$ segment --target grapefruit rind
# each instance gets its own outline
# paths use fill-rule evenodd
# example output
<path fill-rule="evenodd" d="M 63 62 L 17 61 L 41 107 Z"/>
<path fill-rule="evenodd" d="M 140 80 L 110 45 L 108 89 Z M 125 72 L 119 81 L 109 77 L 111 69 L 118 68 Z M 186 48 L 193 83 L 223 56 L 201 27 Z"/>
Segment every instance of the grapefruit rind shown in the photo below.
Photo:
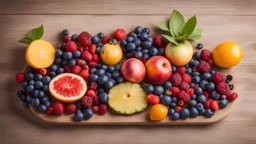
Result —
<path fill-rule="evenodd" d="M 49 89 L 50 93 L 54 98 L 63 102 L 71 102 L 69 103 L 77 101 L 82 98 L 85 94 L 87 90 L 87 85 L 84 79 L 80 76 L 75 74 L 69 73 L 63 73 L 61 74 L 60 74 L 55 77 L 50 81 L 49 85 Z M 71 76 L 72 78 L 76 78 L 80 80 L 81 83 L 83 88 L 82 89 L 79 95 L 67 97 L 65 97 L 57 93 L 55 89 L 54 91 L 54 82 L 55 82 L 61 78 L 66 76 Z"/>

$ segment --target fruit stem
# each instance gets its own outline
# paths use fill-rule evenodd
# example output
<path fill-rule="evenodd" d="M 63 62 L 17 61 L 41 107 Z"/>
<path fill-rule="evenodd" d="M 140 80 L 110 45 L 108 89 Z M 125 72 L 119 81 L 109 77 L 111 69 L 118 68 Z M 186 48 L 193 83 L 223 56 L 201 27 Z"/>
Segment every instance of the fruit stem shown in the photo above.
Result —
<path fill-rule="evenodd" d="M 178 36 L 178 38 L 177 36 L 175 40 L 179 43 L 183 43 L 185 39 L 185 37 L 183 36 Z"/>

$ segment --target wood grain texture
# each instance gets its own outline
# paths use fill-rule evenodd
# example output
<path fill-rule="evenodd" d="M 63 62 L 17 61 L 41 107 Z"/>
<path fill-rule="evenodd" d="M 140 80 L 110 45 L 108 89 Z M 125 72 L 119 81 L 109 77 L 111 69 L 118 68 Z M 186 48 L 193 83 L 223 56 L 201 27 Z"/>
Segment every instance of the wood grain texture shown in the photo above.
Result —
<path fill-rule="evenodd" d="M 35 116 L 28 110 L 23 108 L 22 105 L 15 95 L 16 91 L 19 87 L 14 80 L 14 76 L 17 71 L 21 71 L 25 63 L 24 55 L 25 51 L 25 46 L 16 42 L 24 37 L 28 30 L 43 23 L 46 30 L 43 38 L 50 41 L 53 45 L 57 46 L 60 41 L 56 39 L 59 33 L 62 29 L 67 28 L 73 33 L 78 33 L 83 30 L 87 30 L 93 34 L 101 31 L 108 34 L 118 27 L 123 27 L 128 30 L 132 29 L 137 25 L 147 26 L 153 28 L 154 34 L 160 33 L 155 28 L 155 21 L 159 19 L 166 19 L 167 15 L 150 15 L 162 10 L 165 5 L 148 1 L 148 3 L 153 3 L 155 7 L 151 6 L 149 10 L 145 7 L 135 13 L 140 15 L 90 15 L 91 12 L 84 10 L 84 15 L 1 15 L 0 27 L 1 31 L 0 36 L 1 49 L 0 56 L 0 94 L 1 98 L 0 105 L 0 112 L 1 116 L 0 123 L 0 144 L 15 144 L 19 143 L 30 144 L 60 143 L 64 144 L 99 143 L 109 144 L 118 143 L 136 143 L 140 144 L 173 143 L 185 144 L 190 143 L 217 144 L 252 144 L 256 143 L 256 114 L 255 105 L 256 101 L 255 96 L 256 91 L 255 87 L 256 83 L 256 44 L 255 40 L 256 22 L 255 11 L 253 8 L 255 4 L 254 0 L 246 0 L 242 1 L 236 0 L 228 0 L 224 1 L 206 1 L 211 4 L 206 7 L 204 1 L 195 1 L 190 3 L 186 1 L 181 1 L 174 5 L 169 4 L 167 7 L 171 12 L 171 8 L 180 9 L 187 17 L 199 12 L 198 21 L 198 25 L 204 29 L 203 42 L 206 48 L 212 49 L 219 43 L 225 40 L 231 39 L 236 41 L 243 47 L 244 57 L 240 64 L 232 69 L 239 84 L 239 91 L 240 95 L 230 115 L 223 120 L 213 125 L 207 126 L 62 126 L 45 123 Z M 64 11 L 63 7 L 68 8 L 67 3 L 54 2 L 50 4 L 39 2 L 39 8 L 29 7 L 28 1 L 4 0 L 0 2 L 0 8 L 1 14 L 42 14 L 47 12 L 58 13 L 60 9 L 66 13 L 73 13 L 83 6 L 73 4 L 78 1 L 69 2 L 73 7 Z M 102 7 L 96 11 L 103 11 L 107 13 L 122 13 L 124 9 L 135 9 L 131 6 L 120 9 L 117 8 L 109 10 Z M 93 4 L 95 9 L 101 4 Z M 189 9 L 187 4 L 193 5 Z M 230 5 L 223 6 L 226 2 Z M 95 10 L 91 9 L 89 10 L 95 12 Z"/>

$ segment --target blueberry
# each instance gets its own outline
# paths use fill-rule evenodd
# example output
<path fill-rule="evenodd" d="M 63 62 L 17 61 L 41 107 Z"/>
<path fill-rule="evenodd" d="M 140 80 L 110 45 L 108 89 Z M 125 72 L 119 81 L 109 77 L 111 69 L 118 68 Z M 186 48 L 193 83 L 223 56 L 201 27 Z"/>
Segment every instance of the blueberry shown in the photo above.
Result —
<path fill-rule="evenodd" d="M 126 38 L 127 43 L 131 43 L 134 39 L 133 37 L 129 36 Z"/>
<path fill-rule="evenodd" d="M 235 89 L 234 88 L 234 85 L 233 84 L 229 84 L 230 91 L 231 90 Z"/>
<path fill-rule="evenodd" d="M 121 68 L 121 63 L 118 64 L 114 66 L 116 71 L 119 71 Z"/>
<path fill-rule="evenodd" d="M 67 61 L 65 60 L 61 60 L 61 63 L 59 63 L 63 66 L 67 64 Z"/>
<path fill-rule="evenodd" d="M 38 107 L 40 104 L 40 100 L 37 98 L 32 98 L 31 103 L 33 106 Z"/>
<path fill-rule="evenodd" d="M 61 50 L 66 50 L 66 43 L 63 43 L 61 46 Z"/>
<path fill-rule="evenodd" d="M 206 101 L 206 97 L 204 95 L 200 95 L 197 97 L 197 101 L 200 103 L 205 103 Z"/>
<path fill-rule="evenodd" d="M 99 77 L 98 75 L 94 74 L 91 76 L 90 75 L 90 80 L 93 81 L 97 81 Z"/>
<path fill-rule="evenodd" d="M 91 39 L 92 43 L 94 44 L 98 44 L 100 42 L 100 38 L 97 36 L 93 36 Z"/>
<path fill-rule="evenodd" d="M 68 61 L 68 65 L 69 67 L 73 67 L 76 63 L 77 62 L 73 59 L 72 59 Z"/>
<path fill-rule="evenodd" d="M 197 99 L 197 95 L 193 94 L 191 97 L 191 100 L 196 100 Z"/>
<path fill-rule="evenodd" d="M 103 65 L 100 67 L 106 71 L 108 68 L 108 66 L 107 65 Z"/>
<path fill-rule="evenodd" d="M 160 95 L 163 94 L 164 90 L 165 89 L 161 86 L 155 86 L 154 88 L 154 92 L 156 95 Z"/>
<path fill-rule="evenodd" d="M 101 47 L 105 44 L 102 43 L 99 43 L 98 42 L 97 47 Z"/>
<path fill-rule="evenodd" d="M 73 57 L 78 58 L 81 56 L 81 52 L 77 50 L 73 52 Z"/>
<path fill-rule="evenodd" d="M 100 87 L 96 90 L 98 90 L 98 93 L 103 93 L 104 91 L 104 89 Z"/>
<path fill-rule="evenodd" d="M 194 88 L 195 87 L 195 83 L 191 82 L 190 85 L 191 88 Z"/>
<path fill-rule="evenodd" d="M 64 29 L 62 33 L 63 33 L 64 37 L 65 36 L 69 35 L 70 32 L 68 31 L 70 30 Z"/>
<path fill-rule="evenodd" d="M 172 97 L 172 101 L 173 103 L 177 103 L 178 100 L 177 97 Z"/>
<path fill-rule="evenodd" d="M 125 54 L 125 56 L 127 59 L 131 58 L 131 57 L 133 53 L 134 52 L 129 52 Z"/>
<path fill-rule="evenodd" d="M 219 94 L 218 92 L 214 90 L 213 92 L 212 90 L 210 97 L 211 95 L 211 98 L 215 100 L 219 100 L 221 95 L 220 96 L 220 92 Z"/>
<path fill-rule="evenodd" d="M 107 71 L 111 73 L 115 71 L 115 70 L 114 66 L 108 66 Z"/>
<path fill-rule="evenodd" d="M 233 78 L 232 75 L 227 75 L 226 78 L 227 80 L 232 81 Z"/>
<path fill-rule="evenodd" d="M 130 36 L 134 37 L 132 38 L 137 38 L 137 34 L 133 32 L 131 32 L 127 35 Z"/>
<path fill-rule="evenodd" d="M 34 80 L 30 80 L 29 83 L 29 85 L 34 85 L 35 83 L 35 81 Z"/>
<path fill-rule="evenodd" d="M 39 90 L 35 89 L 34 89 L 32 93 L 33 96 L 36 97 L 39 95 Z"/>
<path fill-rule="evenodd" d="M 112 74 L 108 72 L 107 72 L 104 74 L 110 78 L 112 77 Z"/>
<path fill-rule="evenodd" d="M 121 74 L 117 71 L 113 72 L 115 73 L 112 73 L 112 77 L 115 79 L 119 77 L 120 75 Z"/>
<path fill-rule="evenodd" d="M 199 113 L 200 115 L 204 115 L 205 113 L 205 109 L 203 108 Z"/>
<path fill-rule="evenodd" d="M 92 74 L 96 72 L 98 70 L 95 68 L 90 68 L 89 71 L 90 74 Z"/>
<path fill-rule="evenodd" d="M 20 99 L 21 101 L 25 101 L 26 100 L 26 96 L 25 95 L 21 95 Z"/>
<path fill-rule="evenodd" d="M 96 50 L 96 54 L 100 54 L 101 48 L 102 47 L 97 47 Z"/>
<path fill-rule="evenodd" d="M 20 95 L 24 95 L 24 91 L 22 90 L 18 90 L 16 93 L 17 96 L 20 97 L 22 96 Z"/>
<path fill-rule="evenodd" d="M 32 73 L 26 73 L 25 77 L 27 81 L 28 80 L 29 82 L 29 80 L 33 80 L 34 78 L 34 74 Z"/>
<path fill-rule="evenodd" d="M 141 43 L 141 40 L 139 38 L 135 38 L 133 42 L 135 43 L 136 47 L 139 47 Z"/>
<path fill-rule="evenodd" d="M 173 74 L 175 71 L 176 73 L 177 67 L 172 65 L 172 70 Z"/>
<path fill-rule="evenodd" d="M 174 108 L 170 108 L 169 110 L 168 108 L 168 115 L 170 115 L 171 116 L 174 112 L 175 114 L 175 109 Z"/>
<path fill-rule="evenodd" d="M 189 109 L 190 113 L 190 117 L 194 118 L 198 116 L 199 114 L 198 110 L 194 107 L 193 107 Z"/>
<path fill-rule="evenodd" d="M 23 104 L 24 108 L 29 108 L 29 103 L 27 101 L 23 101 Z"/>
<path fill-rule="evenodd" d="M 159 97 L 160 101 L 165 95 L 161 94 Z"/>
<path fill-rule="evenodd" d="M 194 59 L 200 59 L 200 54 L 202 53 L 198 52 L 195 52 L 193 55 Z"/>
<path fill-rule="evenodd" d="M 49 72 L 49 74 L 48 75 L 52 77 L 55 77 L 57 75 L 56 72 Z"/>
<path fill-rule="evenodd" d="M 137 47 L 136 50 L 137 51 L 142 51 L 142 48 L 141 47 Z"/>
<path fill-rule="evenodd" d="M 146 54 L 150 51 L 147 49 L 142 49 L 142 53 L 145 54 Z"/>
<path fill-rule="evenodd" d="M 126 47 L 127 45 L 127 44 L 126 40 L 121 40 L 120 43 L 121 47 Z"/>
<path fill-rule="evenodd" d="M 47 108 L 51 106 L 51 103 L 48 101 L 46 101 L 42 103 L 44 103 L 44 104 Z"/>
<path fill-rule="evenodd" d="M 26 88 L 27 92 L 32 92 L 34 89 L 34 85 L 28 85 Z"/>
<path fill-rule="evenodd" d="M 149 28 L 145 28 L 142 30 L 142 34 L 143 33 L 149 34 L 150 33 L 150 29 Z"/>
<path fill-rule="evenodd" d="M 157 48 L 153 47 L 149 50 L 150 55 L 153 56 L 157 55 L 158 51 Z"/>
<path fill-rule="evenodd" d="M 210 70 L 210 74 L 213 75 L 215 72 L 215 70 Z"/>
<path fill-rule="evenodd" d="M 204 105 L 202 103 L 198 103 L 196 106 L 196 108 L 198 111 L 202 111 L 204 109 Z"/>
<path fill-rule="evenodd" d="M 145 93 L 149 94 L 153 93 L 154 89 L 154 87 L 153 86 L 149 84 L 150 85 L 146 85 L 144 88 Z"/>
<path fill-rule="evenodd" d="M 135 33 L 140 34 L 142 31 L 142 27 L 141 26 L 137 26 L 135 29 Z"/>
<path fill-rule="evenodd" d="M 187 108 L 185 108 L 181 110 L 180 113 L 180 118 L 182 119 L 186 119 L 188 116 L 189 118 L 190 112 Z"/>
<path fill-rule="evenodd" d="M 158 48 L 158 55 L 164 56 L 165 54 L 165 50 L 162 46 L 161 48 Z"/>
<path fill-rule="evenodd" d="M 172 102 L 172 101 L 171 97 L 167 96 L 163 96 L 161 99 L 161 103 L 167 106 L 169 106 Z"/>
<path fill-rule="evenodd" d="M 197 101 L 195 100 L 190 100 L 189 103 L 190 108 L 191 107 L 195 107 L 197 105 Z"/>
<path fill-rule="evenodd" d="M 35 86 L 35 88 L 40 89 L 43 87 L 43 82 L 41 81 L 36 81 Z"/>
<path fill-rule="evenodd" d="M 38 97 L 44 97 L 45 95 L 46 94 L 42 91 L 39 91 L 38 93 Z"/>
<path fill-rule="evenodd" d="M 96 72 L 97 75 L 100 76 L 105 74 L 105 70 L 103 69 L 98 69 Z"/>
<path fill-rule="evenodd" d="M 25 98 L 28 103 L 31 103 L 32 99 L 32 96 L 31 95 L 27 95 L 26 98 Z"/>
<path fill-rule="evenodd" d="M 61 64 L 61 58 L 55 58 L 54 63 L 58 65 Z"/>
<path fill-rule="evenodd" d="M 97 35 L 101 40 L 104 36 L 104 34 L 100 32 L 100 33 L 97 34 Z"/>
<path fill-rule="evenodd" d="M 215 88 L 215 84 L 213 82 L 209 82 L 207 85 L 208 92 L 209 91 L 213 91 Z"/>
<path fill-rule="evenodd" d="M 169 108 L 173 108 L 173 110 L 176 106 L 176 104 L 177 103 L 173 102 L 173 98 L 172 101 L 172 102 L 169 106 Z"/>
<path fill-rule="evenodd" d="M 198 60 L 194 60 L 191 62 L 191 66 L 194 67 L 199 65 L 199 61 Z"/>
<path fill-rule="evenodd" d="M 195 76 L 199 76 L 202 75 L 198 72 L 193 72 L 192 74 L 193 78 Z"/>
<path fill-rule="evenodd" d="M 201 49 L 205 46 L 201 43 L 198 43 L 196 47 L 197 49 Z"/>
<path fill-rule="evenodd" d="M 92 109 L 86 109 L 83 111 L 84 117 L 84 119 L 88 120 L 89 119 L 93 116 L 93 112 Z"/>
<path fill-rule="evenodd" d="M 164 81 L 163 87 L 166 89 L 170 89 L 172 87 L 172 83 L 170 81 L 166 81 L 165 83 Z"/>
<path fill-rule="evenodd" d="M 202 74 L 202 79 L 205 80 L 209 80 L 211 78 L 211 74 L 208 72 Z"/>
<path fill-rule="evenodd" d="M 221 95 L 220 99 L 222 100 L 227 99 L 227 96 L 225 95 Z"/>
<path fill-rule="evenodd" d="M 141 33 L 139 37 L 141 41 L 142 40 L 143 41 L 147 39 L 148 38 L 148 34 L 146 33 Z"/>
<path fill-rule="evenodd" d="M 127 50 L 131 52 L 135 50 L 136 49 L 136 45 L 133 43 L 129 43 L 127 46 Z"/>
<path fill-rule="evenodd" d="M 108 103 L 109 97 L 107 93 L 104 92 L 99 94 L 99 98 L 100 102 L 105 104 Z"/>
<path fill-rule="evenodd" d="M 81 111 L 77 111 L 74 115 L 73 120 L 79 122 L 83 120 L 84 116 L 84 115 Z"/>
<path fill-rule="evenodd" d="M 45 105 L 41 104 L 39 106 L 39 111 L 42 112 L 46 112 L 47 108 Z"/>
<path fill-rule="evenodd" d="M 190 67 L 189 66 L 187 63 L 185 66 L 186 69 Z"/>
<path fill-rule="evenodd" d="M 220 100 L 219 102 L 219 106 L 220 108 L 224 108 L 228 105 L 228 101 L 225 99 L 224 100 Z"/>
<path fill-rule="evenodd" d="M 150 55 L 148 54 L 143 54 L 143 58 L 147 59 L 146 60 L 150 58 Z"/>
<path fill-rule="evenodd" d="M 202 88 L 199 87 L 195 89 L 195 94 L 197 95 L 201 95 L 203 92 Z"/>
<path fill-rule="evenodd" d="M 47 101 L 49 101 L 49 97 L 47 96 L 45 96 L 41 98 L 40 101 L 44 103 Z"/>
<path fill-rule="evenodd" d="M 204 115 L 209 118 L 213 116 L 214 115 L 214 111 L 213 110 L 209 108 L 210 109 L 206 109 L 205 112 L 205 114 Z"/>
<path fill-rule="evenodd" d="M 35 74 L 35 80 L 40 81 L 38 80 L 42 80 L 43 76 L 40 74 Z"/>
<path fill-rule="evenodd" d="M 97 84 L 104 85 L 104 83 L 108 81 L 110 79 L 106 76 L 100 76 L 97 81 L 99 83 Z"/>
<path fill-rule="evenodd" d="M 141 43 L 141 47 L 144 49 L 149 49 L 151 46 L 149 42 L 148 41 L 144 41 Z"/>
<path fill-rule="evenodd" d="M 51 77 L 49 76 L 44 76 L 42 80 L 43 84 L 49 84 L 50 80 L 51 82 Z"/>
<path fill-rule="evenodd" d="M 138 51 L 136 52 L 135 53 L 135 58 L 141 59 L 143 55 L 142 52 Z"/>
<path fill-rule="evenodd" d="M 202 80 L 199 85 L 200 85 L 200 87 L 204 90 L 208 88 L 208 81 L 204 80 Z"/>
<path fill-rule="evenodd" d="M 64 72 L 64 69 L 61 67 L 59 67 L 56 71 L 57 74 L 60 74 Z"/>
<path fill-rule="evenodd" d="M 78 39 L 78 34 L 73 34 L 71 37 L 72 42 L 73 41 L 77 41 Z"/>
<path fill-rule="evenodd" d="M 178 120 L 180 118 L 180 114 L 176 112 L 172 114 L 171 117 L 172 120 Z"/>
<path fill-rule="evenodd" d="M 116 79 L 116 83 L 120 83 L 124 82 L 124 78 L 123 77 L 119 77 Z"/>
<path fill-rule="evenodd" d="M 79 110 L 83 108 L 83 103 L 82 105 L 81 101 L 77 101 L 76 104 L 77 109 Z"/>
<path fill-rule="evenodd" d="M 111 81 L 107 81 L 104 85 L 107 89 L 109 89 L 113 87 L 114 85 L 115 84 Z"/>

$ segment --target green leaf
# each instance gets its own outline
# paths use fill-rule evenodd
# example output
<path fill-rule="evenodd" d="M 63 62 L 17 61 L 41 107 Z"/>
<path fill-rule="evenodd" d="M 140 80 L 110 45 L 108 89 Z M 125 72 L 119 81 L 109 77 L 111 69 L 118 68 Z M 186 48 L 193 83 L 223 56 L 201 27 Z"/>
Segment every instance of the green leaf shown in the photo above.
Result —
<path fill-rule="evenodd" d="M 196 26 L 197 20 L 196 21 L 196 16 L 195 15 L 192 17 L 186 22 L 184 28 L 183 26 L 182 34 L 184 35 L 185 34 L 190 35 L 194 30 Z"/>
<path fill-rule="evenodd" d="M 37 40 L 41 38 L 43 36 L 44 30 L 43 25 L 40 26 L 40 27 L 33 29 L 30 31 L 29 30 L 28 37 L 28 38 L 32 40 L 33 42 L 33 40 Z"/>
<path fill-rule="evenodd" d="M 178 45 L 178 42 L 172 37 L 168 35 L 162 34 L 163 38 L 164 37 L 168 40 L 176 45 Z"/>
<path fill-rule="evenodd" d="M 32 41 L 32 40 L 26 37 L 24 38 L 18 42 L 29 45 Z"/>
<path fill-rule="evenodd" d="M 184 17 L 183 17 L 181 13 L 176 10 L 173 10 L 173 11 L 170 18 L 169 25 L 170 32 L 171 32 L 173 36 L 180 36 L 181 32 L 182 34 L 182 29 L 185 23 Z"/>
<path fill-rule="evenodd" d="M 161 29 L 165 31 L 169 31 L 169 29 L 167 23 L 163 21 L 158 21 L 157 23 L 160 28 Z"/>
<path fill-rule="evenodd" d="M 195 30 L 191 33 L 193 34 L 190 34 L 188 39 L 195 40 L 193 41 L 200 40 L 202 36 L 202 28 L 195 28 Z"/>

